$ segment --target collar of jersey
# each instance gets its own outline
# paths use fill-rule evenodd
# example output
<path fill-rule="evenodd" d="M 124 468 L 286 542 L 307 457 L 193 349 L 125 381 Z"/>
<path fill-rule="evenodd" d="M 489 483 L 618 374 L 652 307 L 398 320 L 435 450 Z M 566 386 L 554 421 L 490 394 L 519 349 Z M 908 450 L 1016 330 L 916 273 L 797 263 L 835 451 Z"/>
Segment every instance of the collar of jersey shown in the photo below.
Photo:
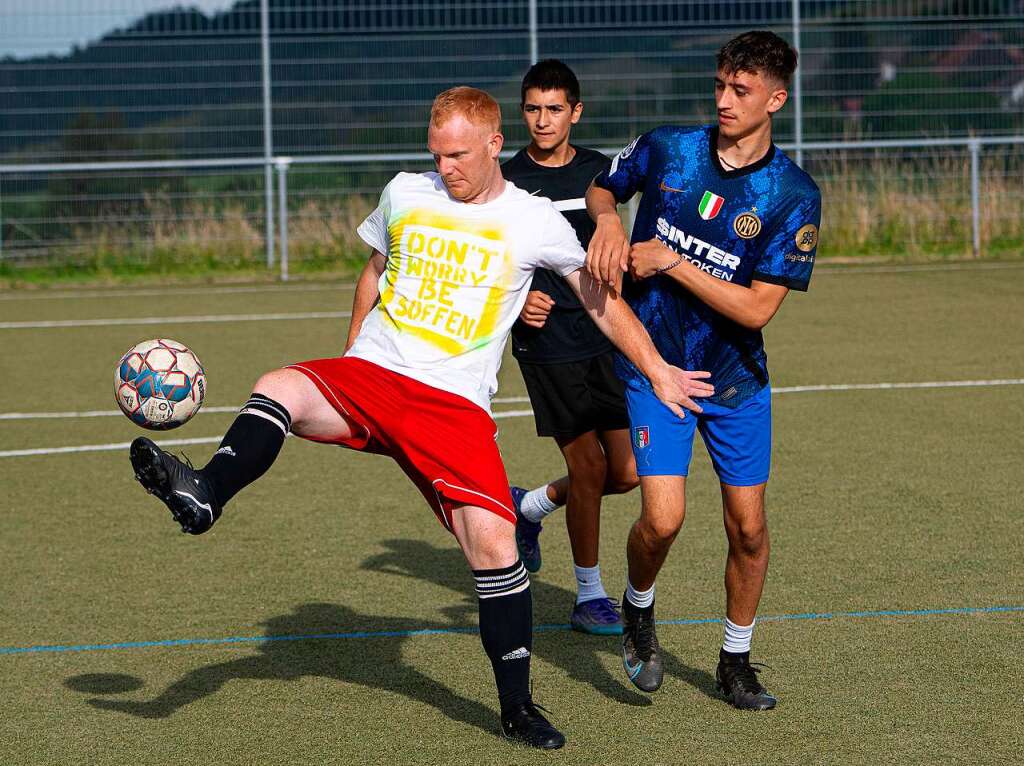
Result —
<path fill-rule="evenodd" d="M 466 205 L 471 208 L 475 208 L 486 209 L 487 207 L 507 198 L 511 191 L 510 187 L 516 186 L 507 179 L 503 179 L 505 182 L 505 188 L 500 195 L 486 202 L 480 203 L 467 203 L 453 197 L 448 189 L 439 173 L 434 172 L 434 183 L 435 189 L 443 192 L 451 202 L 458 204 Z"/>
<path fill-rule="evenodd" d="M 523 147 L 520 152 L 531 170 L 537 170 L 540 172 L 556 172 L 563 171 L 575 164 L 581 155 L 579 147 L 570 143 L 570 146 L 574 149 L 574 154 L 570 161 L 564 165 L 560 166 L 545 166 L 535 161 L 529 154 L 527 147 Z"/>
<path fill-rule="evenodd" d="M 721 179 L 732 179 L 742 177 L 755 172 L 767 166 L 774 160 L 776 152 L 775 144 L 771 143 L 767 152 L 758 160 L 750 164 L 734 170 L 727 169 L 722 165 L 717 151 L 718 127 L 711 125 L 707 133 L 708 141 L 708 152 L 710 161 Z"/>

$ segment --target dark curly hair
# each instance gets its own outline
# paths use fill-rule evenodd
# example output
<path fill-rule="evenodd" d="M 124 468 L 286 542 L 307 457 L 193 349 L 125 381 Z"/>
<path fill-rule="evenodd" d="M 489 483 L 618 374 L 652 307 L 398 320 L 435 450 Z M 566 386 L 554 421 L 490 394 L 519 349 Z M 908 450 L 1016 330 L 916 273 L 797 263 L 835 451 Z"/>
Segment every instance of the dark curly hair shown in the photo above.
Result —
<path fill-rule="evenodd" d="M 720 49 L 717 56 L 718 69 L 727 73 L 743 72 L 756 73 L 771 77 L 788 86 L 792 75 L 797 65 L 797 52 L 784 40 L 776 34 L 766 31 L 751 31 L 740 35 L 731 40 Z"/>

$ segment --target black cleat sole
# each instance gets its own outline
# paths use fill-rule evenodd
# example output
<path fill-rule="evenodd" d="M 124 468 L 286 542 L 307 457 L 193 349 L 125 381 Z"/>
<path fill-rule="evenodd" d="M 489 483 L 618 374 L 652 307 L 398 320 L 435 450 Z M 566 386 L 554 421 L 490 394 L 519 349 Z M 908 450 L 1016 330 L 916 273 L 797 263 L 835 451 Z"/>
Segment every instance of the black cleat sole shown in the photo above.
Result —
<path fill-rule="evenodd" d="M 130 458 L 135 478 L 148 493 L 157 497 L 165 504 L 174 519 L 181 527 L 182 532 L 195 535 L 205 532 L 210 526 L 195 531 L 190 525 L 190 519 L 177 507 L 180 501 L 171 490 L 171 479 L 161 457 L 161 450 L 155 443 L 145 437 L 137 437 L 130 445 Z"/>
<path fill-rule="evenodd" d="M 541 708 L 530 702 L 514 710 L 503 713 L 501 717 L 501 733 L 504 738 L 516 744 L 542 750 L 553 750 L 562 748 L 566 742 L 564 735 L 560 732 L 545 718 L 540 713 Z"/>
<path fill-rule="evenodd" d="M 510 735 L 502 732 L 502 737 L 506 740 L 514 744 L 535 749 L 550 750 L 562 749 L 566 742 L 564 736 L 554 737 L 550 737 L 543 739 L 530 739 L 518 736 Z"/>
<path fill-rule="evenodd" d="M 167 502 L 171 499 L 168 487 L 168 475 L 162 464 L 155 444 L 145 437 L 137 437 L 130 446 L 130 459 L 134 472 L 135 478 L 146 491 L 162 500 L 168 507 L 174 518 L 182 527 L 183 532 L 187 531 L 176 509 Z"/>

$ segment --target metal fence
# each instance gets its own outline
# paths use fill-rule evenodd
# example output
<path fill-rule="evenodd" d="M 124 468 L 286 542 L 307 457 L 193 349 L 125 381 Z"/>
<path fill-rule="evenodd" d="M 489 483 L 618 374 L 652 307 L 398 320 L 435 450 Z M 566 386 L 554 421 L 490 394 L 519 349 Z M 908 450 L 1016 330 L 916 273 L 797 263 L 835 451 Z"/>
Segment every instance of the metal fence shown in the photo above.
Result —
<path fill-rule="evenodd" d="M 0 255 L 6 262 L 104 257 L 144 262 L 189 256 L 252 261 L 260 252 L 269 265 L 289 251 L 302 260 L 329 259 L 354 246 L 350 227 L 396 170 L 430 167 L 422 145 L 432 95 L 458 82 L 492 91 L 504 108 L 507 146 L 521 146 L 527 136 L 518 119 L 518 81 L 532 60 L 559 57 L 576 69 L 584 88 L 585 115 L 575 135 L 580 143 L 613 151 L 655 124 L 710 121 L 714 114 L 710 85 L 715 49 L 741 30 L 768 27 L 794 42 L 802 54 L 790 104 L 776 120 L 776 136 L 819 181 L 825 194 L 824 252 L 831 252 L 829 232 L 843 231 L 843 252 L 870 253 L 895 248 L 948 253 L 989 252 L 1014 245 L 1013 217 L 1024 212 L 1021 137 L 1024 133 L 1024 0 L 739 0 L 724 2 L 513 0 L 238 0 L 190 0 L 203 8 L 152 11 L 158 0 L 40 0 L 0 9 L 0 122 Z M 913 211 L 913 225 L 892 222 L 891 207 Z"/>

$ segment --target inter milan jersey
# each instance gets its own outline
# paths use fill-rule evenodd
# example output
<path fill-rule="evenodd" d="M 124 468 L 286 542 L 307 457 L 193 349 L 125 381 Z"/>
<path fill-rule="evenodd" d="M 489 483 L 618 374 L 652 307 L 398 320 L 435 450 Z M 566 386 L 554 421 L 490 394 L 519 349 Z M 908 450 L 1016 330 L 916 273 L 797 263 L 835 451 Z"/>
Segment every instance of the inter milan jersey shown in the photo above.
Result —
<path fill-rule="evenodd" d="M 737 170 L 725 170 L 717 155 L 717 127 L 684 128 L 665 125 L 637 138 L 613 159 L 609 169 L 594 181 L 622 203 L 640 191 L 642 195 L 630 240 L 635 243 L 656 238 L 692 264 L 719 279 L 747 287 L 755 280 L 806 291 L 815 258 L 820 218 L 820 193 L 814 181 L 773 144 L 762 160 Z M 768 384 L 767 362 L 761 331 L 747 329 L 713 310 L 664 273 L 644 280 L 626 280 L 622 294 L 648 330 L 658 350 L 669 363 L 688 370 L 710 370 L 716 394 L 708 400 L 734 408 Z M 623 380 L 635 386 L 649 387 L 647 379 L 626 359 L 619 354 L 616 368 Z"/>
<path fill-rule="evenodd" d="M 593 322 L 580 303 L 576 295 L 560 275 L 543 268 L 535 270 L 531 289 L 542 291 L 554 300 L 554 304 L 543 328 L 534 328 L 518 320 L 512 328 L 512 354 L 522 363 L 560 363 L 584 360 L 613 350 L 613 346 Z M 502 174 L 520 188 L 539 196 L 549 198 L 572 226 L 583 248 L 587 248 L 596 227 L 586 211 L 585 193 L 595 176 L 609 167 L 609 159 L 599 152 L 574 146 L 575 156 L 565 166 L 553 167 L 543 166 L 533 161 L 524 148 L 502 166 Z"/>

